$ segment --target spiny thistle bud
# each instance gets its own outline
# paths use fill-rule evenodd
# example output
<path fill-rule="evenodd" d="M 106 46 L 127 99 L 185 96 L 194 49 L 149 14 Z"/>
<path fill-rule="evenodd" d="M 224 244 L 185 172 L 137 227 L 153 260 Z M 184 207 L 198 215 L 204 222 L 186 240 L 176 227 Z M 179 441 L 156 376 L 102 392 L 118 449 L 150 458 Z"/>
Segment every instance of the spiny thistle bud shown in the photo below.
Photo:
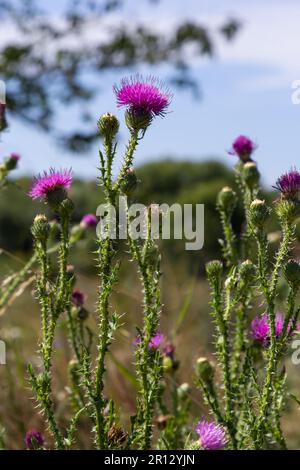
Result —
<path fill-rule="evenodd" d="M 119 129 L 119 122 L 116 116 L 111 113 L 106 113 L 102 115 L 98 121 L 98 127 L 100 135 L 105 138 L 112 140 L 117 134 Z"/>
<path fill-rule="evenodd" d="M 40 214 L 35 217 L 31 230 L 32 234 L 36 240 L 43 242 L 46 242 L 49 236 L 50 230 L 50 225 L 48 221 L 46 216 L 42 214 Z"/>
<path fill-rule="evenodd" d="M 17 168 L 18 163 L 21 157 L 17 154 L 15 153 L 13 153 L 6 159 L 4 164 L 7 171 L 11 171 Z"/>
<path fill-rule="evenodd" d="M 138 130 L 144 131 L 148 128 L 152 121 L 152 117 L 149 113 L 145 111 L 145 112 L 141 111 L 137 112 L 133 109 L 128 109 L 125 113 L 125 121 L 127 126 L 129 130 L 134 131 L 140 131 Z"/>
<path fill-rule="evenodd" d="M 188 383 L 183 383 L 178 387 L 177 392 L 178 396 L 180 399 L 184 399 L 188 398 L 189 392 L 190 394 L 191 389 Z"/>
<path fill-rule="evenodd" d="M 213 379 L 215 370 L 214 369 L 213 365 L 210 363 L 208 359 L 204 357 L 201 357 L 197 359 L 195 370 L 198 378 L 202 380 L 206 383 L 211 383 Z"/>
<path fill-rule="evenodd" d="M 256 268 L 254 264 L 253 264 L 251 260 L 248 259 L 241 263 L 239 270 L 239 274 L 242 280 L 243 280 L 246 282 L 250 282 L 255 276 L 256 272 Z"/>
<path fill-rule="evenodd" d="M 163 368 L 165 372 L 170 372 L 174 370 L 173 367 L 173 362 L 171 357 L 165 356 L 163 358 Z"/>
<path fill-rule="evenodd" d="M 248 162 L 243 165 L 242 172 L 242 176 L 245 183 L 248 187 L 251 191 L 252 190 L 256 187 L 258 183 L 260 178 L 260 174 L 257 168 L 257 167 L 256 163 L 252 162 Z"/>
<path fill-rule="evenodd" d="M 218 205 L 223 211 L 227 213 L 231 213 L 233 210 L 236 204 L 237 200 L 236 193 L 230 187 L 226 186 L 219 192 L 217 200 L 218 204 Z"/>
<path fill-rule="evenodd" d="M 269 208 L 264 200 L 256 199 L 251 203 L 250 208 L 250 220 L 252 225 L 256 228 L 262 229 L 264 225 L 267 220 L 270 213 L 270 209 Z"/>
<path fill-rule="evenodd" d="M 223 267 L 222 263 L 218 260 L 212 260 L 206 264 L 206 272 L 209 279 L 214 280 L 219 280 L 222 274 L 223 268 Z"/>
<path fill-rule="evenodd" d="M 290 199 L 282 199 L 277 201 L 276 208 L 276 212 L 279 218 L 283 221 L 289 222 L 291 223 L 295 221 L 296 219 L 300 217 L 300 202 L 296 200 Z"/>
<path fill-rule="evenodd" d="M 296 287 L 300 285 L 300 264 L 298 261 L 291 259 L 286 264 L 284 268 L 284 275 L 286 279 L 291 285 Z"/>
<path fill-rule="evenodd" d="M 128 196 L 128 195 L 132 194 L 137 187 L 139 181 L 133 167 L 132 167 L 130 168 L 129 168 L 124 177 L 121 183 L 121 184 L 120 188 L 123 193 Z"/>

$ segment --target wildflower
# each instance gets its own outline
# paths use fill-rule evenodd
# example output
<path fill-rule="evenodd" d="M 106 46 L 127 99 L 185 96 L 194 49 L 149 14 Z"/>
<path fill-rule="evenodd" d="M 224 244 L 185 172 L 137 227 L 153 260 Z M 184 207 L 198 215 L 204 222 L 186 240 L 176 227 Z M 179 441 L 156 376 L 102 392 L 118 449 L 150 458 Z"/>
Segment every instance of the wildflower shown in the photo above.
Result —
<path fill-rule="evenodd" d="M 150 339 L 149 344 L 149 349 L 152 350 L 157 350 L 165 339 L 165 337 L 161 332 L 157 331 Z M 133 346 L 137 346 L 141 344 L 142 340 L 140 335 L 137 335 L 133 342 Z"/>
<path fill-rule="evenodd" d="M 275 189 L 277 189 L 282 193 L 283 198 L 288 199 L 295 199 L 298 197 L 300 190 L 300 173 L 294 168 L 289 171 L 278 178 L 276 182 Z"/>
<path fill-rule="evenodd" d="M 15 153 L 11 153 L 11 155 L 5 159 L 4 165 L 7 172 L 11 171 L 17 168 L 18 163 L 21 158 L 19 154 Z"/>
<path fill-rule="evenodd" d="M 267 313 L 264 314 L 255 318 L 251 323 L 251 336 L 265 347 L 269 346 L 270 338 L 270 332 L 269 317 Z M 278 312 L 275 317 L 275 332 L 276 338 L 280 337 L 283 330 L 284 322 L 284 316 Z M 287 333 L 289 333 L 293 324 L 290 322 L 287 329 Z"/>
<path fill-rule="evenodd" d="M 117 99 L 118 106 L 124 106 L 128 107 L 137 114 L 147 114 L 152 117 L 160 115 L 163 115 L 170 103 L 171 95 L 167 90 L 163 90 L 162 85 L 156 78 L 152 77 L 145 79 L 138 75 L 135 77 L 129 78 L 125 78 L 121 81 L 121 85 L 119 88 L 115 85 L 114 89 Z"/>
<path fill-rule="evenodd" d="M 49 173 L 45 172 L 41 175 L 36 176 L 29 195 L 33 199 L 43 198 L 41 197 L 47 196 L 51 193 L 56 192 L 61 190 L 65 193 L 67 189 L 69 189 L 72 183 L 72 174 L 71 170 L 56 171 L 51 168 Z"/>
<path fill-rule="evenodd" d="M 35 450 L 40 448 L 43 447 L 44 443 L 44 437 L 42 433 L 38 431 L 34 430 L 31 430 L 26 433 L 25 440 L 26 448 L 29 450 Z"/>
<path fill-rule="evenodd" d="M 227 442 L 226 432 L 224 427 L 214 422 L 209 422 L 203 418 L 198 424 L 196 428 L 196 432 L 199 436 L 199 443 L 203 450 L 220 450 L 226 446 Z"/>
<path fill-rule="evenodd" d="M 165 337 L 162 333 L 158 331 L 155 335 L 152 336 L 149 342 L 149 349 L 153 350 L 157 350 L 159 348 L 163 341 L 164 341 Z"/>
<path fill-rule="evenodd" d="M 86 294 L 85 294 L 81 291 L 77 289 L 76 289 L 72 291 L 71 299 L 72 303 L 77 307 L 80 308 L 83 306 L 87 298 Z"/>
<path fill-rule="evenodd" d="M 97 217 L 93 214 L 88 214 L 84 215 L 80 223 L 82 226 L 89 227 L 93 227 L 97 225 L 98 223 Z"/>
<path fill-rule="evenodd" d="M 262 229 L 268 218 L 270 213 L 270 209 L 269 208 L 264 200 L 256 199 L 251 203 L 250 208 L 250 220 L 253 227 L 260 229 Z"/>
<path fill-rule="evenodd" d="M 229 150 L 229 154 L 233 155 L 237 155 L 243 162 L 246 162 L 251 161 L 251 156 L 252 154 L 255 150 L 257 146 L 256 145 L 251 139 L 243 135 L 238 136 L 232 144 L 232 148 L 230 152 Z"/>
<path fill-rule="evenodd" d="M 115 116 L 111 113 L 106 113 L 102 115 L 98 121 L 98 127 L 100 134 L 104 137 L 109 139 L 113 139 L 116 135 L 118 133 L 119 127 L 119 122 L 116 116 Z"/>
<path fill-rule="evenodd" d="M 137 187 L 139 181 L 133 167 L 130 167 L 127 171 L 121 183 L 121 191 L 126 195 L 131 195 Z"/>

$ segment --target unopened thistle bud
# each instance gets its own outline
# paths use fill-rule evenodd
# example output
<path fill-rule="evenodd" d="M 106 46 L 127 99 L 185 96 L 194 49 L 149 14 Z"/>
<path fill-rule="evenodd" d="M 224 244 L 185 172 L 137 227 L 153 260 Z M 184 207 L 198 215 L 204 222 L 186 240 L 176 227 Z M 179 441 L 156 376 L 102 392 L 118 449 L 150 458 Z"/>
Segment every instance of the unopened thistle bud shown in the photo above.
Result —
<path fill-rule="evenodd" d="M 17 168 L 18 163 L 21 157 L 17 154 L 16 153 L 12 153 L 5 161 L 4 164 L 7 171 L 11 171 Z"/>
<path fill-rule="evenodd" d="M 223 268 L 223 267 L 222 263 L 218 260 L 212 260 L 206 264 L 206 272 L 209 279 L 214 280 L 220 280 L 222 274 Z"/>
<path fill-rule="evenodd" d="M 177 391 L 178 397 L 183 400 L 187 398 L 191 391 L 191 389 L 188 383 L 183 383 L 178 387 Z"/>
<path fill-rule="evenodd" d="M 197 359 L 195 370 L 198 378 L 202 380 L 205 383 L 211 383 L 213 380 L 215 371 L 213 366 L 206 357 L 201 357 Z"/>
<path fill-rule="evenodd" d="M 40 214 L 35 217 L 31 230 L 32 234 L 36 240 L 40 241 L 45 243 L 47 240 L 49 236 L 50 230 L 50 225 L 48 221 L 46 216 L 42 214 Z"/>
<path fill-rule="evenodd" d="M 251 203 L 250 208 L 250 220 L 253 227 L 257 228 L 262 229 L 268 218 L 270 213 L 270 209 L 269 208 L 264 200 L 256 199 Z"/>
<path fill-rule="evenodd" d="M 242 280 L 243 280 L 246 282 L 250 282 L 255 276 L 256 272 L 256 268 L 252 261 L 248 259 L 241 264 L 239 270 L 239 274 Z"/>
<path fill-rule="evenodd" d="M 284 275 L 286 279 L 290 285 L 296 287 L 300 285 L 300 264 L 298 261 L 290 259 L 286 264 L 284 268 Z"/>
<path fill-rule="evenodd" d="M 260 174 L 257 168 L 257 167 L 256 163 L 252 162 L 248 162 L 243 165 L 242 172 L 242 176 L 245 183 L 250 190 L 253 190 L 258 184 L 260 178 Z"/>
<path fill-rule="evenodd" d="M 290 199 L 282 199 L 277 201 L 276 208 L 276 212 L 279 218 L 283 221 L 290 222 L 288 223 L 293 223 L 296 219 L 300 217 L 300 203 L 298 200 Z"/>
<path fill-rule="evenodd" d="M 117 135 L 119 128 L 119 122 L 116 116 L 111 113 L 106 113 L 102 115 L 98 121 L 98 127 L 100 135 L 111 140 Z"/>
<path fill-rule="evenodd" d="M 136 174 L 134 168 L 130 167 L 127 171 L 121 183 L 120 189 L 127 196 L 133 193 L 137 187 L 138 183 L 139 182 Z"/>
<path fill-rule="evenodd" d="M 225 212 L 229 214 L 233 211 L 237 201 L 236 193 L 229 187 L 225 187 L 219 192 L 217 200 L 219 208 L 221 209 Z"/>

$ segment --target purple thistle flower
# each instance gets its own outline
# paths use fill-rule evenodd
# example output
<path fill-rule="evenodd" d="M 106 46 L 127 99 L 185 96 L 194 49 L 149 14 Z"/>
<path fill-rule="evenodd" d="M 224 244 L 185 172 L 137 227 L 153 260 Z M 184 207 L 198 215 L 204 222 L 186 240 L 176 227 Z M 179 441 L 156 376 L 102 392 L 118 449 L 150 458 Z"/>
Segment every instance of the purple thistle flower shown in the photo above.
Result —
<path fill-rule="evenodd" d="M 242 135 L 238 136 L 232 144 L 232 148 L 230 152 L 229 150 L 229 154 L 234 155 L 236 155 L 244 162 L 251 160 L 251 156 L 252 154 L 255 150 L 257 146 L 251 139 L 246 136 Z"/>
<path fill-rule="evenodd" d="M 158 331 L 158 332 L 154 333 L 156 334 L 152 336 L 149 342 L 149 349 L 153 350 L 157 350 L 160 346 L 164 340 L 165 338 L 165 337 L 162 333 Z"/>
<path fill-rule="evenodd" d="M 36 430 L 31 430 L 26 433 L 25 440 L 26 448 L 29 450 L 35 450 L 35 449 L 43 447 L 44 443 L 44 437 L 42 433 Z"/>
<path fill-rule="evenodd" d="M 277 179 L 275 187 L 277 189 L 282 193 L 283 197 L 288 198 L 296 198 L 298 195 L 300 191 L 300 174 L 296 169 L 296 168 L 290 170 L 290 171 L 284 174 Z"/>
<path fill-rule="evenodd" d="M 56 190 L 61 189 L 65 190 L 69 189 L 72 183 L 72 174 L 71 170 L 67 170 L 55 171 L 54 169 L 50 169 L 49 173 L 45 172 L 41 175 L 36 176 L 29 195 L 32 199 L 41 198 Z"/>
<path fill-rule="evenodd" d="M 267 313 L 264 313 L 263 315 L 255 317 L 251 324 L 251 331 L 250 329 L 251 336 L 265 347 L 269 346 L 270 338 L 270 334 L 269 317 Z M 283 330 L 284 322 L 284 317 L 282 313 L 278 312 L 275 317 L 275 332 L 276 338 L 280 337 Z M 292 322 L 290 322 L 287 329 L 288 334 L 292 326 Z"/>
<path fill-rule="evenodd" d="M 219 450 L 225 447 L 227 440 L 225 428 L 220 425 L 213 422 L 209 422 L 203 418 L 198 424 L 196 428 L 196 432 L 199 436 L 199 443 L 201 447 L 205 450 Z"/>
<path fill-rule="evenodd" d="M 72 293 L 71 298 L 72 303 L 77 307 L 81 308 L 84 304 L 87 298 L 86 294 L 85 294 L 81 291 L 79 289 L 75 289 Z"/>
<path fill-rule="evenodd" d="M 172 359 L 172 360 L 174 359 L 175 351 L 175 345 L 173 343 L 169 342 L 170 343 L 167 343 L 163 349 L 163 354 L 168 357 Z"/>
<path fill-rule="evenodd" d="M 152 350 L 157 350 L 165 339 L 165 337 L 162 333 L 158 331 L 150 338 L 149 345 L 149 349 Z M 133 344 L 133 346 L 137 346 L 141 344 L 142 340 L 141 336 L 139 335 L 134 339 Z"/>
<path fill-rule="evenodd" d="M 11 159 L 15 161 L 16 162 L 18 162 L 21 158 L 22 157 L 18 154 L 13 152 L 12 154 L 11 152 L 10 159 Z"/>
<path fill-rule="evenodd" d="M 171 99 L 171 95 L 169 91 L 165 89 L 160 81 L 153 77 L 150 77 L 145 79 L 139 75 L 129 78 L 123 78 L 120 87 L 114 86 L 114 90 L 117 100 L 118 107 L 126 106 L 135 114 L 148 115 L 152 118 L 159 115 L 163 116 L 167 107 L 169 106 Z"/>
<path fill-rule="evenodd" d="M 97 226 L 98 222 L 98 221 L 97 217 L 93 214 L 87 214 L 85 215 L 84 215 L 80 223 L 82 225 L 88 227 L 92 227 Z"/>

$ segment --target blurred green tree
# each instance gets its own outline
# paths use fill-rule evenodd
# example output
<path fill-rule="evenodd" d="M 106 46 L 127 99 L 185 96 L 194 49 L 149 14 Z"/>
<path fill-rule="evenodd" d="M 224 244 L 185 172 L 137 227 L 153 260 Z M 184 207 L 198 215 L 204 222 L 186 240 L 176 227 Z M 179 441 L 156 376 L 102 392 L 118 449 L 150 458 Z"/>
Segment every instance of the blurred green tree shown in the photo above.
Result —
<path fill-rule="evenodd" d="M 194 93 L 198 93 L 199 85 L 189 70 L 186 51 L 192 46 L 195 59 L 200 56 L 213 56 L 215 49 L 215 43 L 209 28 L 195 21 L 181 21 L 170 33 L 160 32 L 150 26 L 137 20 L 129 24 L 123 21 L 120 15 L 118 22 L 107 25 L 107 17 L 110 13 L 125 7 L 128 0 L 62 0 L 56 12 L 55 4 L 33 0 L 0 0 L 0 19 L 4 34 L 8 31 L 7 38 L 0 46 L 0 77 L 7 84 L 7 106 L 12 115 L 52 134 L 71 150 L 84 152 L 95 137 L 95 132 L 85 132 L 84 124 L 90 119 L 88 113 L 80 112 L 81 123 L 80 128 L 67 135 L 55 128 L 55 119 L 59 103 L 65 105 L 81 104 L 93 98 L 100 88 L 90 85 L 88 80 L 83 80 L 83 76 L 94 76 L 98 78 L 105 71 L 118 68 L 133 67 L 139 64 L 157 65 L 166 63 L 173 66 L 174 73 L 170 78 L 171 85 L 191 88 Z M 219 36 L 231 41 L 239 29 L 240 24 L 237 20 L 229 18 L 219 26 Z M 87 32 L 91 38 L 91 27 L 95 32 L 93 40 L 86 41 Z M 143 2 L 157 3 L 164 0 L 143 0 Z M 168 0 L 171 8 L 173 0 Z"/>

